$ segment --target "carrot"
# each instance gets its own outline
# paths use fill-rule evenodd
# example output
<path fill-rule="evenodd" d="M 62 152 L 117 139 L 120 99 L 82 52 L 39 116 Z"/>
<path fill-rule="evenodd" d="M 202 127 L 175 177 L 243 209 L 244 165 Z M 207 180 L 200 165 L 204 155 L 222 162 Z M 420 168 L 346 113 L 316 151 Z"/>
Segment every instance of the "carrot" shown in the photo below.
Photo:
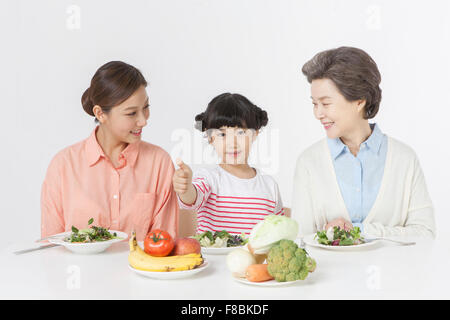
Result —
<path fill-rule="evenodd" d="M 246 278 L 248 281 L 255 282 L 261 282 L 275 279 L 269 273 L 267 268 L 268 264 L 254 264 L 249 266 L 248 266 L 246 270 Z"/>

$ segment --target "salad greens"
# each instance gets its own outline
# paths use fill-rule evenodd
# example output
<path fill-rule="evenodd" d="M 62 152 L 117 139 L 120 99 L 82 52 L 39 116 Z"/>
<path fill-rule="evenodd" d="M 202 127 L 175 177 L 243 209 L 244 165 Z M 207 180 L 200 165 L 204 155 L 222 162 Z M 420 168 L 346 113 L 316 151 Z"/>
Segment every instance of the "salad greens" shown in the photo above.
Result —
<path fill-rule="evenodd" d="M 198 234 L 192 237 L 199 241 L 202 247 L 214 247 L 218 248 L 231 247 L 241 246 L 245 245 L 248 241 L 248 240 L 243 232 L 241 235 L 232 235 L 225 230 L 220 231 L 216 231 L 214 232 L 208 231 Z"/>
<path fill-rule="evenodd" d="M 333 227 L 335 228 L 322 231 L 318 231 L 313 239 L 317 239 L 319 244 L 335 246 L 348 246 L 361 244 L 365 243 L 364 239 L 361 235 L 360 227 L 355 227 L 351 230 L 347 231 L 341 229 L 337 226 Z"/>
<path fill-rule="evenodd" d="M 94 242 L 105 241 L 118 238 L 116 233 L 111 234 L 108 230 L 102 227 L 94 226 L 89 227 L 91 228 L 78 230 L 75 226 L 72 226 L 72 232 L 69 237 L 67 237 L 64 241 L 73 243 L 77 242 L 82 243 L 87 243 Z M 92 217 L 88 222 L 88 226 L 92 224 L 94 220 Z"/>

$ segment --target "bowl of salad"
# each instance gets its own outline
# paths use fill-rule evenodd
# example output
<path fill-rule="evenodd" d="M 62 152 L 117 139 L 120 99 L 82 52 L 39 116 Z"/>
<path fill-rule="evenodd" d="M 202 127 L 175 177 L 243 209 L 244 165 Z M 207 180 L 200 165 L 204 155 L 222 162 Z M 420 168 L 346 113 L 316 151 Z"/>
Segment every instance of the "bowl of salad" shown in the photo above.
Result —
<path fill-rule="evenodd" d="M 309 246 L 322 248 L 331 250 L 340 251 L 352 250 L 352 249 L 371 246 L 377 241 L 368 241 L 361 235 L 361 231 L 359 227 L 355 227 L 349 230 L 344 230 L 336 226 L 335 227 L 320 231 L 314 234 L 304 237 L 303 240 Z"/>
<path fill-rule="evenodd" d="M 243 233 L 240 235 L 233 235 L 225 230 L 220 231 L 208 231 L 198 234 L 192 237 L 199 241 L 202 248 L 202 253 L 207 254 L 226 254 L 236 248 L 242 247 L 246 245 L 248 241 L 248 237 Z"/>
<path fill-rule="evenodd" d="M 122 241 L 128 238 L 128 234 L 120 231 L 111 230 L 101 227 L 92 225 L 94 220 L 91 218 L 88 222 L 88 228 L 80 230 L 73 225 L 70 232 L 64 232 L 51 237 L 48 241 L 51 243 L 61 245 L 74 253 L 85 254 L 93 254 L 103 252 L 114 243 Z"/>

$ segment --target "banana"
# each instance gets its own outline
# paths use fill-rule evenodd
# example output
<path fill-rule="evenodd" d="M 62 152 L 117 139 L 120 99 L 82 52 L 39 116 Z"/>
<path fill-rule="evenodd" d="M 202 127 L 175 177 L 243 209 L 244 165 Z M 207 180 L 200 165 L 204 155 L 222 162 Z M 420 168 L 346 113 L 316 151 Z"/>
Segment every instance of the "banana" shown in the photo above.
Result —
<path fill-rule="evenodd" d="M 201 255 L 196 253 L 176 256 L 158 257 L 151 256 L 141 249 L 137 243 L 135 233 L 133 232 L 130 238 L 129 243 L 130 250 L 128 258 L 129 264 L 134 268 L 139 270 L 157 272 L 161 272 L 180 271 L 193 269 L 199 266 L 203 263 L 203 259 Z"/>

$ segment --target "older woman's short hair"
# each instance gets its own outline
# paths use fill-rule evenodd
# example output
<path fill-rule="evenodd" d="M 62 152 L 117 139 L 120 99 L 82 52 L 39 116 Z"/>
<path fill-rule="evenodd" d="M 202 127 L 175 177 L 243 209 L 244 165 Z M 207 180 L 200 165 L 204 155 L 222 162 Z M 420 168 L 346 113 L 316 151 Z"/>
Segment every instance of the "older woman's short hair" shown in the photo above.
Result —
<path fill-rule="evenodd" d="M 348 101 L 366 100 L 364 118 L 369 119 L 375 117 L 378 112 L 382 94 L 381 96 L 382 91 L 379 85 L 381 81 L 381 76 L 375 61 L 364 51 L 360 49 L 351 47 L 341 47 L 324 51 L 317 54 L 303 66 L 302 71 L 309 83 L 317 79 L 328 79 L 332 80 L 342 94 Z"/>

